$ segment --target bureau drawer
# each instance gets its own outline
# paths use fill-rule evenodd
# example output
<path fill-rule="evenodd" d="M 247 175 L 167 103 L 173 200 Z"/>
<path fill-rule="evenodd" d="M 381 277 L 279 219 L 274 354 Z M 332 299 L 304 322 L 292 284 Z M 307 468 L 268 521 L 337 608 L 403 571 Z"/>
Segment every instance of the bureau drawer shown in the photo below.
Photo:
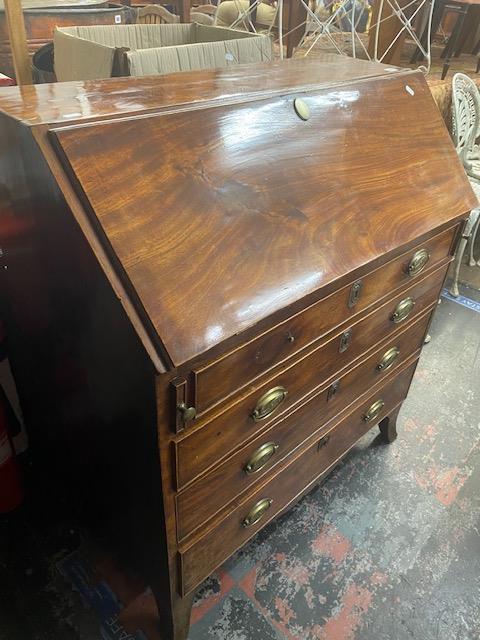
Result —
<path fill-rule="evenodd" d="M 247 496 L 244 500 L 236 505 L 229 515 L 189 546 L 180 549 L 181 581 L 183 596 L 190 592 L 225 560 L 274 517 L 287 507 L 316 482 L 354 445 L 356 441 L 404 400 L 416 365 L 416 361 L 406 367 L 399 375 L 389 378 L 384 387 L 380 385 L 357 404 L 355 409 L 345 417 L 333 428 L 323 431 L 319 437 L 312 438 L 310 446 L 295 458 L 290 465 Z M 249 526 L 244 526 L 244 521 L 261 500 L 271 501 L 270 506 L 258 522 Z M 374 402 L 381 399 L 385 405 L 372 421 L 366 422 L 364 417 Z"/>
<path fill-rule="evenodd" d="M 287 457 L 315 431 L 337 415 L 378 382 L 384 375 L 403 365 L 415 353 L 421 349 L 431 313 L 426 312 L 415 324 L 382 345 L 363 362 L 325 389 L 289 414 L 255 439 L 182 491 L 176 496 L 177 510 L 177 533 L 180 540 L 201 526 L 240 494 L 246 491 L 266 473 L 271 473 L 272 468 Z"/>
<path fill-rule="evenodd" d="M 275 421 L 307 394 L 311 393 L 329 378 L 373 346 L 393 333 L 399 327 L 391 319 L 394 310 L 401 301 L 411 297 L 416 303 L 406 322 L 412 321 L 437 300 L 446 273 L 443 267 L 416 283 L 352 327 L 350 346 L 340 354 L 342 334 L 337 335 L 314 351 L 296 362 L 257 388 L 249 392 L 222 412 L 210 417 L 208 421 L 198 423 L 196 430 L 192 430 L 179 437 L 175 447 L 177 488 L 184 486 L 217 461 Z M 282 388 L 288 392 L 282 404 L 263 420 L 255 421 L 251 416 L 260 399 L 271 390 Z"/>
<path fill-rule="evenodd" d="M 421 258 L 423 252 L 430 257 L 424 266 L 425 270 L 430 269 L 448 257 L 457 227 L 443 232 L 361 278 L 357 301 L 349 302 L 352 295 L 352 284 L 342 288 L 225 356 L 205 366 L 194 370 L 194 400 L 198 415 L 202 413 L 214 404 L 297 352 L 358 313 L 423 273 Z M 409 271 L 409 267 L 414 259 L 419 259 L 417 271 Z"/>

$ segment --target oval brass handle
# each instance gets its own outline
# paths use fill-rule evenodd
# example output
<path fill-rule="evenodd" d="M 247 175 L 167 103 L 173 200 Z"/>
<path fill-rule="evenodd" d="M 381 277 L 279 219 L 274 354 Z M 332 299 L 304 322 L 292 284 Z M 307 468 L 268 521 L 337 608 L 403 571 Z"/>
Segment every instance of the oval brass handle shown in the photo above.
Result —
<path fill-rule="evenodd" d="M 407 266 L 406 269 L 407 274 L 412 277 L 420 273 L 425 267 L 430 259 L 430 255 L 426 249 L 422 249 L 415 252 Z"/>
<path fill-rule="evenodd" d="M 415 300 L 411 297 L 407 297 L 398 303 L 390 319 L 395 323 L 399 323 L 406 319 L 409 316 L 415 305 Z"/>
<path fill-rule="evenodd" d="M 264 498 L 256 503 L 244 519 L 242 523 L 244 527 L 249 527 L 255 524 L 261 520 L 272 504 L 273 500 L 269 498 Z"/>
<path fill-rule="evenodd" d="M 267 442 L 258 448 L 253 454 L 245 466 L 244 469 L 247 474 L 253 474 L 259 472 L 268 462 L 279 448 L 277 444 L 273 442 Z"/>
<path fill-rule="evenodd" d="M 362 419 L 366 422 L 369 422 L 375 419 L 380 414 L 382 410 L 385 405 L 385 403 L 381 398 L 373 403 L 364 415 Z"/>
<path fill-rule="evenodd" d="M 274 412 L 284 401 L 288 392 L 284 387 L 280 386 L 271 389 L 261 396 L 251 414 L 252 419 L 257 422 L 263 420 Z"/>
<path fill-rule="evenodd" d="M 375 368 L 379 371 L 384 371 L 390 368 L 398 357 L 400 353 L 400 351 L 397 347 L 393 347 L 388 349 L 385 353 Z"/>

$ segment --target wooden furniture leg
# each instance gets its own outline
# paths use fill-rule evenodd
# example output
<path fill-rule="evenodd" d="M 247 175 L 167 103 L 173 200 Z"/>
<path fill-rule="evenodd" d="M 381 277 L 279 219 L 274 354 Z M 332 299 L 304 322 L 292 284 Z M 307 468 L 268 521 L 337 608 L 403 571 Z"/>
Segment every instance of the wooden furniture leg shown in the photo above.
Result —
<path fill-rule="evenodd" d="M 288 33 L 286 40 L 286 45 L 287 49 L 286 54 L 287 58 L 291 58 L 295 47 L 299 44 L 304 34 L 306 25 L 304 29 L 301 25 L 305 25 L 307 17 L 307 11 L 304 5 L 298 0 L 284 0 L 284 28 L 286 33 Z"/>
<path fill-rule="evenodd" d="M 398 415 L 402 405 L 400 403 L 396 409 L 382 420 L 379 424 L 379 429 L 382 437 L 385 442 L 389 444 L 393 442 L 397 437 L 396 423 L 397 421 Z"/>
<path fill-rule="evenodd" d="M 445 2 L 441 1 L 435 4 L 433 11 L 431 29 L 431 39 L 432 41 L 440 25 L 443 18 L 445 7 Z M 428 20 L 426 25 L 425 24 L 422 35 L 420 40 L 425 51 L 428 43 Z M 422 57 L 421 50 L 417 47 L 416 47 L 410 61 L 412 64 L 416 62 Z"/>
<path fill-rule="evenodd" d="M 157 606 L 159 610 L 161 627 L 160 632 L 160 637 L 164 640 L 188 640 L 191 613 L 195 592 L 192 593 L 182 598 L 178 595 L 173 596 L 171 607 L 167 597 L 156 596 Z"/>
<path fill-rule="evenodd" d="M 455 10 L 457 13 L 457 19 L 447 44 L 440 57 L 445 59 L 444 66 L 443 64 L 441 79 L 443 80 L 447 75 L 450 65 L 451 58 L 453 57 L 456 50 L 459 37 L 463 29 L 465 19 L 468 9 L 468 5 L 460 4 L 446 5 L 446 10 Z"/>
<path fill-rule="evenodd" d="M 406 33 L 400 20 L 396 17 L 390 4 L 384 3 L 380 14 L 380 1 L 376 0 L 372 9 L 372 13 L 370 33 L 368 47 L 368 54 L 373 58 L 375 54 L 375 37 L 376 29 L 375 25 L 381 20 L 383 21 L 379 25 L 379 30 L 377 57 L 380 61 L 386 64 L 399 65 Z M 399 4 L 402 9 L 408 5 L 408 0 L 399 0 Z M 390 44 L 398 36 L 394 45 L 389 49 Z"/>
<path fill-rule="evenodd" d="M 147 543 L 147 554 L 151 556 L 151 564 L 149 574 L 147 578 L 155 598 L 159 615 L 159 637 L 163 640 L 187 640 L 189 631 L 191 612 L 195 595 L 195 591 L 181 598 L 176 581 L 176 572 L 175 567 L 169 566 L 166 547 L 162 545 L 155 547 Z M 169 579 L 169 571 L 173 577 Z"/>
<path fill-rule="evenodd" d="M 180 22 L 183 23 L 188 23 L 191 21 L 190 18 L 191 0 L 180 0 L 178 10 L 180 17 Z"/>

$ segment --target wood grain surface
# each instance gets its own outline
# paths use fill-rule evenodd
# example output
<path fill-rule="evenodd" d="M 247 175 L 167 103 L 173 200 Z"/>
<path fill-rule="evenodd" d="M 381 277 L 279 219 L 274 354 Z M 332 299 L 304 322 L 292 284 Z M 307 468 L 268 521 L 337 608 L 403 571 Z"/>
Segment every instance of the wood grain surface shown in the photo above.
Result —
<path fill-rule="evenodd" d="M 323 429 L 319 435 L 314 434 L 309 442 L 314 444 L 297 456 L 287 468 L 268 478 L 263 484 L 243 500 L 211 531 L 204 530 L 205 535 L 192 543 L 188 548 L 181 549 L 182 591 L 185 595 L 192 590 L 226 558 L 241 546 L 272 519 L 296 500 L 325 474 L 335 462 L 351 448 L 356 441 L 374 425 L 363 420 L 363 416 L 373 402 L 378 399 L 383 399 L 385 405 L 376 422 L 382 419 L 404 399 L 417 363 L 406 365 L 402 372 L 386 381 L 385 388 L 376 387 L 372 394 L 363 396 L 353 411 L 329 432 Z M 242 526 L 243 519 L 258 499 L 269 498 L 273 501 L 271 507 L 258 523 L 248 528 Z M 328 432 L 331 437 L 326 447 L 319 446 L 321 441 Z"/>
<path fill-rule="evenodd" d="M 194 587 L 217 565 L 316 483 L 369 427 L 361 417 L 380 393 L 386 404 L 379 418 L 386 439 L 395 438 L 394 418 L 407 391 L 419 351 L 405 361 L 419 343 L 451 257 L 461 221 L 476 202 L 421 74 L 389 71 L 380 65 L 334 58 L 170 76 L 19 88 L 0 91 L 0 148 L 2 220 L 1 303 L 13 364 L 33 452 L 55 489 L 69 488 L 68 507 L 85 503 L 87 521 L 151 587 L 159 607 L 158 627 L 164 640 L 186 640 Z M 252 485 L 240 482 L 237 471 L 268 434 L 279 439 L 278 457 Z M 250 428 L 245 419 L 271 381 L 287 384 L 291 396 L 277 412 Z M 247 529 L 240 524 L 257 499 L 267 496 L 275 501 L 263 520 Z M 427 248 L 431 260 L 419 276 L 411 277 L 404 271 L 414 251 Z M 390 313 L 407 294 L 415 298 L 414 309 L 403 324 L 393 326 Z M 398 363 L 384 373 L 371 372 L 393 342 L 401 349 Z M 196 399 L 203 398 L 198 418 L 185 425 L 178 404 Z M 313 117 L 300 121 L 291 106 L 299 94 L 308 102 Z M 348 306 L 350 286 L 361 278 L 363 285 L 356 305 Z M 340 333 L 352 327 L 350 347 L 339 352 Z M 294 336 L 288 351 L 278 347 L 286 326 Z M 343 384 L 327 403 L 328 388 L 341 377 Z M 214 505 L 208 491 L 223 482 Z M 254 369 L 249 362 L 260 352 L 260 366 Z M 85 460 L 89 484 L 85 493 Z"/>
<path fill-rule="evenodd" d="M 305 123 L 292 108 L 296 93 L 249 103 L 55 130 L 54 136 L 104 233 L 149 321 L 176 367 L 362 266 L 444 223 L 461 216 L 474 205 L 473 195 L 422 74 L 416 73 L 405 78 L 393 75 L 304 94 L 312 115 Z"/>
<path fill-rule="evenodd" d="M 362 356 L 367 350 L 392 334 L 399 327 L 390 320 L 393 311 L 398 303 L 407 296 L 412 296 L 416 302 L 415 306 L 406 323 L 414 319 L 437 300 L 446 271 L 444 267 L 395 297 L 379 309 L 377 313 L 368 315 L 363 321 L 352 327 L 352 345 L 342 354 L 338 353 L 339 340 L 335 338 L 289 366 L 278 371 L 275 375 L 248 389 L 247 393 L 231 398 L 217 411 L 209 414 L 181 436 L 175 446 L 177 454 L 177 487 L 183 486 L 237 447 L 266 429 L 293 406 L 345 366 L 351 366 L 357 356 Z M 260 423 L 250 420 L 250 414 L 260 396 L 275 386 L 285 386 L 289 392 L 285 401 L 278 410 Z"/>
<path fill-rule="evenodd" d="M 396 289 L 410 285 L 424 277 L 429 270 L 437 268 L 439 263 L 448 259 L 451 245 L 457 229 L 453 227 L 421 244 L 370 273 L 361 279 L 362 287 L 358 302 L 352 307 L 348 307 L 348 299 L 352 284 L 348 284 L 316 303 L 219 359 L 209 363 L 204 367 L 194 368 L 195 397 L 194 402 L 198 416 L 216 402 L 235 392 L 237 388 L 251 382 L 260 375 L 306 348 L 318 343 L 327 332 L 348 322 L 353 323 L 364 310 L 370 307 L 378 308 L 380 300 L 387 296 L 391 299 Z M 408 275 L 407 266 L 415 252 L 420 249 L 428 251 L 430 257 L 425 269 L 414 277 Z M 358 339 L 357 332 L 354 333 L 352 346 L 354 349 Z"/>
<path fill-rule="evenodd" d="M 251 487 L 278 463 L 286 458 L 316 430 L 376 384 L 385 376 L 404 364 L 412 354 L 422 348 L 426 329 L 430 316 L 429 311 L 412 325 L 383 343 L 361 363 L 340 375 L 334 396 L 330 396 L 331 381 L 307 403 L 275 423 L 268 431 L 264 429 L 257 438 L 221 464 L 215 464 L 210 473 L 200 478 L 177 496 L 177 526 L 178 536 L 180 541 L 198 528 L 200 532 L 205 523 Z M 263 470 L 255 474 L 245 474 L 245 467 L 251 457 L 260 446 L 271 441 L 279 448 Z M 376 368 L 385 352 L 394 346 L 399 350 L 399 355 L 393 365 L 387 371 L 380 371 Z M 330 360 L 335 361 L 335 356 Z"/>
<path fill-rule="evenodd" d="M 107 117 L 115 117 L 173 108 L 180 105 L 195 104 L 213 100 L 221 103 L 246 99 L 250 96 L 285 92 L 297 88 L 309 88 L 350 82 L 355 79 L 385 75 L 385 66 L 377 63 L 350 59 L 332 54 L 324 54 L 320 60 L 306 59 L 251 65 L 234 66 L 223 69 L 188 72 L 153 77 L 135 78 L 122 78 L 37 85 L 21 92 L 17 87 L 4 88 L 0 94 L 0 108 L 13 117 L 31 124 L 67 122 Z"/>

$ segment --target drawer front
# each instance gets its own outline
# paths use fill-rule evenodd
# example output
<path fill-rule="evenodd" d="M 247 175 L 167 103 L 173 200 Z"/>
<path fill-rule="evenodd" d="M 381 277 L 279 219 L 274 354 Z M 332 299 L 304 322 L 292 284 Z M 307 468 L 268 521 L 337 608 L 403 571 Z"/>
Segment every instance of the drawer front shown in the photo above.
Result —
<path fill-rule="evenodd" d="M 352 284 L 344 287 L 255 339 L 207 366 L 194 370 L 195 404 L 199 415 L 214 404 L 311 343 L 399 287 L 404 286 L 413 279 L 418 278 L 420 274 L 438 264 L 448 256 L 456 233 L 456 227 L 441 233 L 362 278 L 358 292 L 352 292 Z M 429 256 L 428 262 L 422 267 L 422 251 Z"/>
<path fill-rule="evenodd" d="M 247 490 L 267 473 L 271 473 L 273 467 L 286 458 L 314 432 L 337 415 L 380 380 L 402 365 L 422 347 L 425 334 L 431 314 L 427 312 L 415 324 L 385 343 L 363 362 L 285 417 L 223 462 L 218 464 L 207 474 L 200 478 L 177 495 L 177 532 L 180 540 L 201 526 L 240 494 Z"/>
<path fill-rule="evenodd" d="M 199 422 L 197 429 L 186 433 L 177 441 L 176 450 L 177 488 L 184 486 L 218 460 L 275 421 L 308 393 L 312 392 L 329 378 L 373 346 L 393 333 L 403 323 L 396 323 L 391 320 L 394 310 L 401 301 L 411 297 L 415 300 L 414 308 L 403 322 L 411 322 L 437 300 L 445 274 L 445 266 L 416 283 L 352 327 L 350 344 L 342 353 L 342 334 L 336 336 L 320 347 L 263 384 L 245 395 L 227 409 L 204 423 Z M 251 417 L 261 398 L 270 391 L 281 387 L 288 392 L 284 401 L 269 415 L 257 422 Z"/>
<path fill-rule="evenodd" d="M 363 400 L 353 411 L 330 430 L 324 432 L 286 468 L 249 495 L 231 511 L 227 517 L 190 546 L 180 550 L 181 566 L 181 581 L 183 596 L 191 591 L 224 561 L 276 515 L 281 512 L 331 468 L 343 454 L 349 450 L 361 436 L 388 414 L 405 398 L 416 364 L 416 360 L 397 376 L 389 377 L 387 384 L 383 388 L 380 386 Z M 365 422 L 364 417 L 373 403 L 381 399 L 385 404 L 373 422 Z M 249 526 L 244 526 L 247 516 L 252 521 L 268 506 L 259 520 Z M 262 504 L 261 501 L 268 501 L 270 505 Z"/>

